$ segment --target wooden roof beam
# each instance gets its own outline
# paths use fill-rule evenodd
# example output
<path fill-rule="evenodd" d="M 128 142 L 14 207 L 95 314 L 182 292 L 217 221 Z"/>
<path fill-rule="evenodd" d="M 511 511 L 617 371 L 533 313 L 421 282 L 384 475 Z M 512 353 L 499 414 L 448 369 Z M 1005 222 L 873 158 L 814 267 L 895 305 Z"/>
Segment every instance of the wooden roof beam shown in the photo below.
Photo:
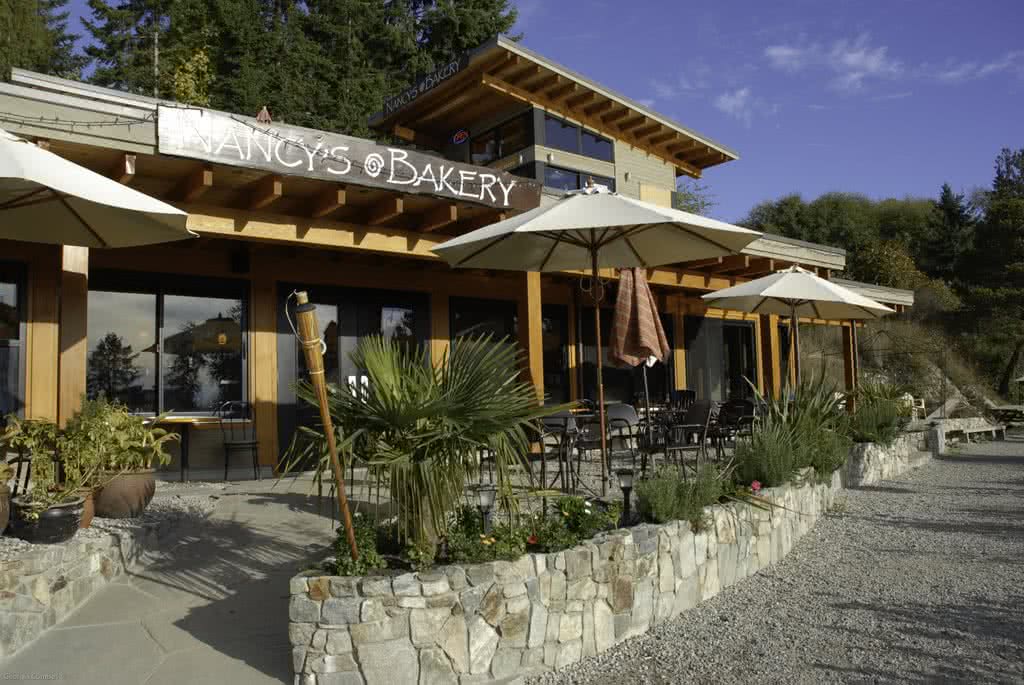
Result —
<path fill-rule="evenodd" d="M 722 262 L 716 266 L 706 269 L 711 273 L 718 274 L 744 270 L 750 267 L 751 256 L 743 255 L 731 255 L 723 258 Z"/>
<path fill-rule="evenodd" d="M 628 108 L 624 107 L 620 107 L 620 108 L 601 117 L 601 121 L 607 124 L 617 121 L 628 115 L 632 111 Z"/>
<path fill-rule="evenodd" d="M 321 218 L 327 216 L 346 204 L 347 194 L 345 186 L 332 186 L 323 190 L 315 197 L 310 214 L 310 218 Z"/>
<path fill-rule="evenodd" d="M 642 139 L 648 137 L 652 134 L 662 129 L 662 125 L 656 122 L 649 125 L 638 128 L 632 131 L 633 136 L 638 139 Z"/>
<path fill-rule="evenodd" d="M 659 145 L 677 136 L 677 133 L 674 131 L 667 131 L 650 137 L 647 142 L 654 145 Z"/>
<path fill-rule="evenodd" d="M 514 71 L 522 64 L 523 60 L 520 55 L 509 53 L 508 58 L 495 69 L 489 72 L 498 77 L 502 77 Z"/>
<path fill-rule="evenodd" d="M 422 232 L 431 232 L 449 225 L 456 222 L 458 218 L 458 209 L 456 204 L 441 204 L 422 215 L 418 229 Z"/>
<path fill-rule="evenodd" d="M 183 202 L 193 202 L 207 192 L 213 185 L 213 167 L 208 165 L 198 167 L 185 177 L 176 187 L 172 193 L 172 197 L 177 200 Z"/>
<path fill-rule="evenodd" d="M 570 82 L 548 91 L 546 98 L 553 103 L 558 102 L 570 96 L 580 88 L 576 83 Z"/>
<path fill-rule="evenodd" d="M 281 197 L 283 193 L 283 188 L 282 177 L 277 175 L 267 175 L 255 183 L 248 197 L 247 206 L 249 210 L 258 210 L 268 206 Z"/>
<path fill-rule="evenodd" d="M 460 223 L 456 226 L 460 234 L 481 228 L 508 218 L 508 215 L 504 212 L 488 211 L 476 217 Z"/>
<path fill-rule="evenodd" d="M 589 116 L 594 116 L 605 112 L 613 107 L 614 101 L 606 99 L 598 103 L 584 108 L 584 112 Z"/>
<path fill-rule="evenodd" d="M 667 151 L 675 153 L 678 156 L 682 155 L 700 146 L 700 143 L 692 139 L 683 139 L 666 146 Z"/>
<path fill-rule="evenodd" d="M 108 176 L 119 183 L 127 185 L 131 183 L 136 173 L 136 154 L 132 153 L 123 153 L 118 158 L 109 171 Z"/>
<path fill-rule="evenodd" d="M 404 212 L 404 203 L 403 198 L 396 196 L 390 196 L 385 198 L 373 206 L 365 213 L 363 223 L 370 225 L 378 225 L 386 222 L 400 215 Z"/>
<path fill-rule="evenodd" d="M 681 266 L 686 269 L 697 269 L 709 266 L 721 264 L 723 260 L 723 256 L 705 259 L 683 262 Z"/>
<path fill-rule="evenodd" d="M 643 115 L 637 115 L 627 119 L 619 124 L 616 128 L 621 132 L 625 132 L 635 128 L 643 124 L 647 119 L 647 117 Z"/>
<path fill-rule="evenodd" d="M 591 101 L 596 98 L 596 93 L 592 91 L 586 91 L 586 92 L 575 95 L 566 99 L 566 106 L 573 108 L 578 107 Z"/>
<path fill-rule="evenodd" d="M 551 74 L 534 84 L 529 88 L 527 90 L 534 92 L 540 93 L 562 83 L 564 78 L 557 74 Z"/>
<path fill-rule="evenodd" d="M 543 73 L 543 69 L 538 65 L 530 65 L 530 66 L 516 74 L 507 80 L 515 85 L 523 86 L 531 80 L 539 76 Z"/>
<path fill-rule="evenodd" d="M 742 271 L 736 272 L 734 275 L 747 278 L 758 277 L 772 273 L 776 270 L 775 265 L 775 260 L 765 257 L 754 257 L 750 259 L 748 268 Z"/>

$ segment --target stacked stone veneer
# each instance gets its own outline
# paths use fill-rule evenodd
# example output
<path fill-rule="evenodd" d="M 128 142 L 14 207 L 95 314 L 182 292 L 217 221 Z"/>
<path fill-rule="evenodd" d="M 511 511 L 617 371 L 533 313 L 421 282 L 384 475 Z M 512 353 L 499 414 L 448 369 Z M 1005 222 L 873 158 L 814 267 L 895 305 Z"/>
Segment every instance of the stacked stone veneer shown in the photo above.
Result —
<path fill-rule="evenodd" d="M 763 495 L 780 506 L 765 510 L 738 503 L 708 507 L 709 528 L 695 535 L 687 522 L 640 526 L 608 532 L 579 547 L 553 554 L 528 554 L 516 561 L 449 567 L 391 577 L 329 577 L 306 573 L 291 579 L 290 632 L 297 685 L 352 685 L 508 682 L 524 676 L 563 667 L 603 651 L 716 595 L 719 591 L 782 558 L 828 508 L 841 485 L 838 471 L 830 484 L 789 485 L 765 490 Z"/>
<path fill-rule="evenodd" d="M 49 545 L 33 545 L 12 559 L 0 560 L 0 661 L 9 656 L 63 619 L 95 592 L 136 563 L 144 552 L 157 546 L 158 539 L 167 532 L 171 521 L 163 520 L 104 533 L 94 529 L 79 533 L 68 543 Z"/>
<path fill-rule="evenodd" d="M 848 487 L 857 487 L 872 484 L 895 477 L 927 462 L 933 457 L 926 444 L 926 432 L 900 433 L 890 446 L 878 443 L 854 443 L 845 467 L 844 478 L 844 485 Z"/>

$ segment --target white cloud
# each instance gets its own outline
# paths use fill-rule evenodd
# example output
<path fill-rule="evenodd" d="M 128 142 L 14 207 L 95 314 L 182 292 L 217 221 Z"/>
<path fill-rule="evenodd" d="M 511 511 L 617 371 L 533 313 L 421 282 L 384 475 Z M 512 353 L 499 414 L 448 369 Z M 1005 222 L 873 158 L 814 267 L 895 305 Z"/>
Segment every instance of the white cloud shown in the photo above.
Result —
<path fill-rule="evenodd" d="M 734 91 L 722 93 L 713 101 L 716 108 L 740 121 L 747 127 L 751 126 L 753 114 L 753 99 L 750 87 L 743 87 Z"/>
<path fill-rule="evenodd" d="M 908 98 L 913 95 L 913 91 L 903 91 L 887 94 L 879 95 L 872 98 L 872 100 L 877 102 L 897 100 Z"/>
<path fill-rule="evenodd" d="M 655 97 L 659 99 L 671 99 L 676 97 L 677 91 L 673 85 L 656 79 L 651 79 L 651 86 L 654 91 Z"/>
<path fill-rule="evenodd" d="M 653 108 L 655 104 L 655 100 L 648 98 L 643 98 L 635 100 L 641 105 L 648 108 Z"/>
<path fill-rule="evenodd" d="M 813 103 L 807 105 L 808 109 L 819 111 L 830 109 L 828 105 Z"/>
<path fill-rule="evenodd" d="M 1024 51 L 1011 51 L 998 58 L 984 63 L 974 60 L 956 63 L 951 61 L 934 71 L 934 77 L 941 82 L 945 83 L 954 84 L 980 79 L 1006 72 L 1016 74 L 1019 78 L 1024 78 Z"/>
<path fill-rule="evenodd" d="M 796 72 L 807 66 L 808 58 L 811 52 L 808 48 L 804 48 L 788 45 L 773 45 L 765 49 L 765 55 L 769 60 L 773 67 L 786 71 Z"/>
<path fill-rule="evenodd" d="M 873 45 L 869 34 L 862 34 L 854 39 L 843 38 L 836 40 L 826 49 L 817 43 L 771 45 L 766 48 L 764 54 L 773 68 L 792 73 L 811 68 L 824 69 L 833 73 L 830 83 L 831 87 L 842 92 L 852 93 L 861 90 L 868 79 L 891 79 L 900 76 L 904 69 L 902 63 L 888 56 L 888 46 Z"/>

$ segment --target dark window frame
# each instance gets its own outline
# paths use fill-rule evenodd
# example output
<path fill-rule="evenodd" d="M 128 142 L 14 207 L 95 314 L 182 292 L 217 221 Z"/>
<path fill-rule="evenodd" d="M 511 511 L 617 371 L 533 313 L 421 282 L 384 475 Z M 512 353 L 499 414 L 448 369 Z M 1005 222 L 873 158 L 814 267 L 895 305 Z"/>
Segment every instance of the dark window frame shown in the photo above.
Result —
<path fill-rule="evenodd" d="M 577 179 L 576 187 L 567 189 L 569 190 L 583 188 L 588 178 L 592 179 L 597 184 L 605 185 L 614 193 L 616 189 L 616 179 L 612 177 L 606 177 L 602 175 L 580 170 L 549 164 L 544 164 L 543 171 L 541 177 L 542 183 L 545 183 L 545 187 L 561 189 L 559 186 L 546 186 L 547 174 L 548 169 L 569 173 L 575 175 Z"/>
<path fill-rule="evenodd" d="M 168 295 L 180 297 L 238 299 L 242 302 L 240 327 L 241 369 L 241 400 L 249 403 L 249 325 L 250 311 L 249 282 L 243 280 L 187 276 L 188 285 L 173 281 L 178 274 L 141 273 L 112 270 L 96 270 L 90 274 L 89 292 L 98 291 L 132 294 L 151 295 L 156 298 L 155 317 L 156 350 L 155 378 L 156 412 L 145 411 L 136 413 L 142 416 L 156 416 L 166 411 L 164 394 L 166 390 L 164 376 L 164 298 Z M 215 408 L 208 411 L 194 410 L 174 411 L 176 416 L 196 417 L 213 416 L 216 412 Z"/>
<path fill-rule="evenodd" d="M 479 165 L 485 166 L 526 149 L 536 144 L 537 137 L 533 117 L 532 110 L 527 110 L 510 117 L 478 133 L 472 133 L 467 143 L 469 160 L 472 164 L 472 147 L 479 139 L 493 134 L 496 142 L 496 155 L 494 159 Z M 527 134 L 527 139 L 523 145 L 513 150 L 505 150 L 504 128 L 521 120 L 523 121 L 523 127 Z"/>
<path fill-rule="evenodd" d="M 575 123 L 563 117 L 544 112 L 539 118 L 537 139 L 539 144 L 549 148 L 566 152 L 609 163 L 615 164 L 615 157 L 614 140 L 598 132 Z M 573 150 L 554 146 L 548 141 L 546 133 L 548 119 L 575 129 L 575 134 L 576 141 Z M 610 154 L 608 159 L 583 152 L 583 136 L 584 132 L 600 141 L 607 142 L 610 146 Z"/>

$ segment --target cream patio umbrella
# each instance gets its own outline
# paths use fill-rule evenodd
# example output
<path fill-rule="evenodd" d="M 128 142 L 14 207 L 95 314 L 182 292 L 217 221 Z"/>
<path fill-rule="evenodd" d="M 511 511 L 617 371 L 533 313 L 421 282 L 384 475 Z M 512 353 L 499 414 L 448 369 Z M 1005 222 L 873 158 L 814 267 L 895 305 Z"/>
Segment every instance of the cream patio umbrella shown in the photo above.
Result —
<path fill-rule="evenodd" d="M 197 237 L 186 228 L 187 213 L 85 168 L 0 129 L 0 238 L 35 242 L 65 244 L 97 248 L 135 246 Z"/>
<path fill-rule="evenodd" d="M 891 308 L 822 278 L 798 266 L 792 267 L 746 283 L 704 295 L 702 299 L 710 306 L 757 314 L 773 314 L 789 316 L 791 321 L 793 357 L 798 384 L 800 380 L 798 317 L 802 316 L 828 320 L 876 319 L 894 312 Z"/>
<path fill-rule="evenodd" d="M 546 272 L 557 271 L 591 271 L 591 293 L 594 299 L 597 357 L 597 382 L 602 461 L 602 488 L 607 488 L 607 462 L 600 315 L 601 288 L 599 281 L 599 268 L 645 268 L 684 261 L 716 257 L 736 253 L 762 234 L 757 232 L 705 217 L 651 204 L 611 192 L 605 186 L 591 186 L 582 190 L 570 192 L 556 202 L 454 238 L 434 248 L 435 252 L 454 267 Z"/>

